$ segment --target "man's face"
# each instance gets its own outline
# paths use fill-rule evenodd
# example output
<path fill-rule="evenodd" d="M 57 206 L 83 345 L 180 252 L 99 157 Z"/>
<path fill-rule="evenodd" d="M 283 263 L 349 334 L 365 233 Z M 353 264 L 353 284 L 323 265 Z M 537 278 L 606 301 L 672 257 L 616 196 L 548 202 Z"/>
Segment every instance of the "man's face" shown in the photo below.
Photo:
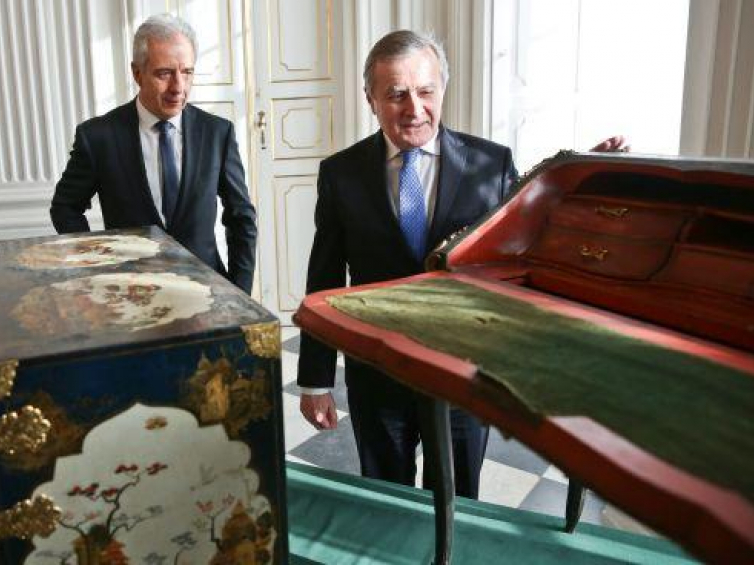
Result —
<path fill-rule="evenodd" d="M 402 57 L 377 62 L 373 69 L 372 92 L 367 94 L 367 99 L 383 131 L 394 144 L 402 150 L 419 147 L 427 143 L 436 133 L 440 122 L 444 91 L 437 57 L 431 49 L 427 48 Z"/>
<path fill-rule="evenodd" d="M 193 82 L 195 55 L 190 41 L 181 34 L 177 34 L 168 40 L 164 41 L 149 40 L 147 61 L 142 68 L 132 63 L 133 78 L 140 87 L 139 98 L 146 109 L 164 121 L 180 113 L 185 105 Z"/>

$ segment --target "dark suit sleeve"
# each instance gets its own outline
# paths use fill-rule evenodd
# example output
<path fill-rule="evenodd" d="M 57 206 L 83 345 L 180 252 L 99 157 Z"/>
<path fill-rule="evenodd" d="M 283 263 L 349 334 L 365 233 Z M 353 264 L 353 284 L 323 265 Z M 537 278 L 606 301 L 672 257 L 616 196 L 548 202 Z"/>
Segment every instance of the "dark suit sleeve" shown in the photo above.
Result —
<path fill-rule="evenodd" d="M 257 230 L 255 209 L 250 200 L 245 180 L 243 165 L 240 156 L 232 124 L 230 124 L 225 141 L 225 155 L 218 188 L 218 193 L 223 205 L 222 222 L 226 230 L 226 239 L 228 247 L 228 279 L 249 294 L 252 286 L 255 265 Z"/>
<path fill-rule="evenodd" d="M 66 168 L 55 188 L 50 210 L 50 216 L 56 230 L 59 234 L 90 231 L 89 225 L 84 212 L 91 207 L 91 201 L 96 191 L 96 169 L 88 140 L 82 127 L 78 126 L 76 130 L 74 142 Z"/>
<path fill-rule="evenodd" d="M 331 184 L 325 163 L 320 166 L 318 181 L 318 197 L 315 210 L 315 226 L 316 230 L 310 256 L 307 279 L 306 294 L 346 286 L 346 263 L 345 240 L 341 223 L 338 213 L 337 197 Z M 298 370 L 298 385 L 308 387 L 333 387 L 335 378 L 336 351 L 302 332 Z"/>
<path fill-rule="evenodd" d="M 502 205 L 512 198 L 517 191 L 516 184 L 519 179 L 519 174 L 515 166 L 511 150 L 505 146 L 502 170 L 501 197 L 500 201 Z"/>

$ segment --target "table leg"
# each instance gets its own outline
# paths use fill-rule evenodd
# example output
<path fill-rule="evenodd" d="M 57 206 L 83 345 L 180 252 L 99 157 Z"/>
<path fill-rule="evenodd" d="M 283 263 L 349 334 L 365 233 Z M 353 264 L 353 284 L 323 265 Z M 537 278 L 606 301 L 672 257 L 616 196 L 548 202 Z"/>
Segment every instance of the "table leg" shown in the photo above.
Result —
<path fill-rule="evenodd" d="M 454 498 L 454 476 L 448 402 L 429 397 L 424 397 L 419 404 L 419 413 L 423 434 L 423 445 L 425 461 L 434 469 L 434 482 L 433 487 L 435 515 L 435 556 L 434 565 L 448 565 L 451 561 L 453 533 Z"/>
<path fill-rule="evenodd" d="M 566 506 L 566 520 L 565 531 L 569 533 L 573 532 L 580 518 L 583 508 L 585 497 L 585 490 L 581 483 L 569 478 Z"/>

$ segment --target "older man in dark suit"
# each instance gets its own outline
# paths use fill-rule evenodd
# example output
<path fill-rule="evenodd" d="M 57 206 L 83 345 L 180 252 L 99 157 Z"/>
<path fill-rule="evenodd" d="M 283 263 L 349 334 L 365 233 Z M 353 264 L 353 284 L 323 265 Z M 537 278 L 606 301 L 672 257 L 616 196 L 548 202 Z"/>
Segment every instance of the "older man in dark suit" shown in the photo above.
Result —
<path fill-rule="evenodd" d="M 382 38 L 369 53 L 364 72 L 366 98 L 381 125 L 381 131 L 322 162 L 319 174 L 315 222 L 317 228 L 309 264 L 307 293 L 346 285 L 346 268 L 352 285 L 388 280 L 420 273 L 426 253 L 451 234 L 473 222 L 510 196 L 510 189 L 517 176 L 509 148 L 488 141 L 449 130 L 441 125 L 441 110 L 448 74 L 445 52 L 430 38 L 408 31 L 397 31 Z M 416 473 L 415 458 L 421 432 L 417 412 L 419 403 L 415 393 L 368 366 L 347 357 L 346 374 L 349 408 L 363 475 L 413 485 Z M 302 387 L 301 412 L 316 428 L 329 429 L 337 425 L 336 407 L 327 388 L 334 386 L 335 352 L 303 333 L 297 383 Z M 472 497 L 478 496 L 479 476 L 487 439 L 487 427 L 467 413 L 454 409 L 451 415 L 457 493 Z"/>
<path fill-rule="evenodd" d="M 431 38 L 409 31 L 396 31 L 376 42 L 366 61 L 364 73 L 366 99 L 381 125 L 379 132 L 321 162 L 315 216 L 316 232 L 309 262 L 307 293 L 345 286 L 347 271 L 353 285 L 383 281 L 420 273 L 426 253 L 450 235 L 507 201 L 518 175 L 509 148 L 472 136 L 452 131 L 441 124 L 441 109 L 448 76 L 447 60 L 441 47 Z M 415 457 L 421 434 L 417 413 L 420 400 L 417 394 L 368 366 L 346 357 L 346 379 L 349 408 L 363 475 L 413 485 L 416 473 Z M 336 351 L 302 333 L 298 377 L 302 393 L 300 407 L 304 417 L 318 429 L 331 429 L 337 426 L 336 408 L 330 389 L 334 383 Z M 468 413 L 453 408 L 450 415 L 457 494 L 477 498 L 479 491 L 479 480 L 489 429 Z M 594 149 L 606 151 L 623 147 L 622 137 L 608 139 Z M 432 469 L 425 468 L 424 477 L 431 475 Z"/>
<path fill-rule="evenodd" d="M 59 233 L 90 231 L 84 213 L 98 193 L 106 229 L 159 225 L 202 260 L 248 293 L 251 289 L 255 262 L 256 212 L 249 198 L 233 126 L 229 121 L 207 113 L 187 103 L 193 77 L 196 54 L 195 33 L 186 22 L 169 14 L 151 17 L 138 29 L 134 39 L 132 73 L 140 89 L 136 99 L 103 115 L 78 125 L 70 159 L 55 190 L 50 211 L 53 224 Z M 214 233 L 218 196 L 223 204 L 222 221 L 225 227 L 228 247 L 228 268 L 222 264 Z"/>

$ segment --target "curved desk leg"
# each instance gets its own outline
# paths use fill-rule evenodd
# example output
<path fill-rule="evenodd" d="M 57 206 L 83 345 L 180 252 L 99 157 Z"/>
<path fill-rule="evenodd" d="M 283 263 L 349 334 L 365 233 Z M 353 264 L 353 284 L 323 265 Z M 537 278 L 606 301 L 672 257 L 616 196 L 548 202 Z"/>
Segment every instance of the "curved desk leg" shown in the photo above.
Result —
<path fill-rule="evenodd" d="M 423 446 L 425 459 L 435 471 L 433 488 L 435 516 L 435 556 L 434 565 L 450 565 L 453 536 L 454 494 L 454 476 L 448 402 L 429 397 L 424 397 L 420 402 L 419 415 L 423 432 Z"/>
<path fill-rule="evenodd" d="M 569 479 L 566 506 L 566 520 L 565 531 L 569 533 L 573 532 L 579 521 L 583 509 L 585 497 L 585 488 L 578 482 L 570 478 Z"/>

